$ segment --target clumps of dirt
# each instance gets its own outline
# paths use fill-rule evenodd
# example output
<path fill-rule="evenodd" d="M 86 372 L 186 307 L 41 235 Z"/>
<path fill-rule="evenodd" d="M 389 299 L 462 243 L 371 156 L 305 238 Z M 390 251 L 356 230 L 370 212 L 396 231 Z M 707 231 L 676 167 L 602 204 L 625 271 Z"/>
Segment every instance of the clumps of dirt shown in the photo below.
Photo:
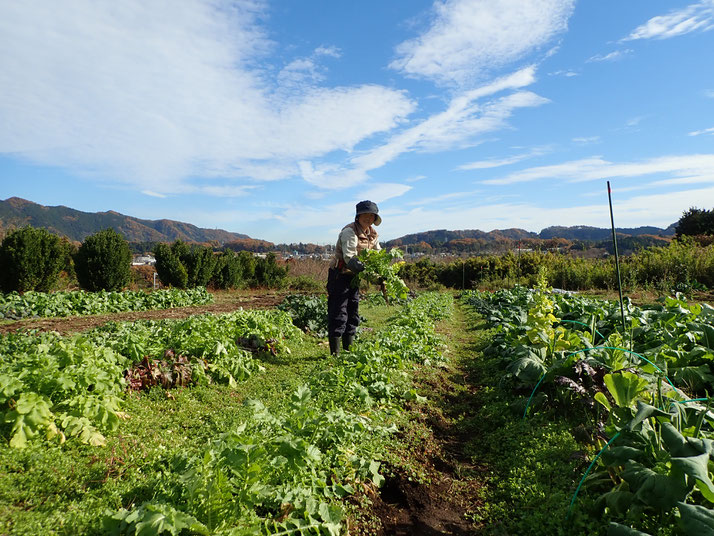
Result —
<path fill-rule="evenodd" d="M 410 424 L 399 434 L 403 450 L 391 457 L 390 462 L 384 465 L 382 471 L 387 477 L 381 488 L 366 490 L 354 532 L 349 533 L 374 536 L 403 536 L 469 535 L 478 534 L 480 528 L 473 520 L 473 514 L 479 510 L 484 468 L 477 466 L 464 451 L 466 440 L 437 405 L 408 404 L 406 408 L 410 415 Z M 438 387 L 447 389 L 449 385 L 445 383 Z"/>
<path fill-rule="evenodd" d="M 396 474 L 388 478 L 372 502 L 372 512 L 381 522 L 382 527 L 376 534 L 380 536 L 416 536 L 461 535 L 475 534 L 477 529 L 467 516 L 469 505 L 464 502 L 464 493 L 478 491 L 464 489 L 459 485 L 451 467 L 445 462 L 435 472 L 430 483 L 415 482 L 402 474 Z"/>
<path fill-rule="evenodd" d="M 120 322 L 142 320 L 180 319 L 199 314 L 210 313 L 218 314 L 231 312 L 241 309 L 270 309 L 275 307 L 284 300 L 284 294 L 263 293 L 259 294 L 237 296 L 232 299 L 222 298 L 220 302 L 208 305 L 119 313 L 97 315 L 25 319 L 0 325 L 0 335 L 21 330 L 55 331 L 61 334 L 75 333 L 89 330 L 102 325 L 110 321 Z"/>

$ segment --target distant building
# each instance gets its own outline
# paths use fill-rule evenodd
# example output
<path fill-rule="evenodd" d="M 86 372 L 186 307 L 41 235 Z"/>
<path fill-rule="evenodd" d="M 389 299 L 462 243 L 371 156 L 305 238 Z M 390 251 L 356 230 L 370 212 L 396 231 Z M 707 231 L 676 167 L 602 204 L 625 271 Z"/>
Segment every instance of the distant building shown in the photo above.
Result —
<path fill-rule="evenodd" d="M 155 265 L 156 261 L 155 257 L 148 255 L 135 255 L 132 261 L 132 265 L 136 266 L 141 265 Z"/>

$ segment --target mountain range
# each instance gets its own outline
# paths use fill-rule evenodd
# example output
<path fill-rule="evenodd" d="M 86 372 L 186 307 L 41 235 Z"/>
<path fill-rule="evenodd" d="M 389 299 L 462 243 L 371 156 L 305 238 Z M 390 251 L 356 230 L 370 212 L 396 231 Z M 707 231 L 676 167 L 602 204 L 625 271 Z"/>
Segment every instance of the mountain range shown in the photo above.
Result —
<path fill-rule="evenodd" d="M 217 242 L 221 244 L 243 239 L 250 239 L 248 235 L 229 232 L 224 230 L 200 228 L 191 224 L 167 219 L 155 220 L 146 220 L 124 215 L 113 211 L 92 213 L 84 212 L 63 206 L 44 206 L 15 196 L 0 202 L 0 226 L 5 229 L 27 226 L 45 228 L 57 235 L 64 236 L 73 241 L 81 242 L 88 236 L 106 228 L 112 228 L 121 234 L 130 242 L 172 242 L 178 239 L 188 242 Z"/>
<path fill-rule="evenodd" d="M 62 206 L 44 206 L 15 196 L 0 202 L 0 229 L 8 229 L 26 226 L 45 228 L 51 232 L 80 243 L 88 236 L 106 228 L 113 228 L 131 242 L 172 242 L 178 239 L 187 242 L 217 243 L 221 245 L 254 241 L 248 235 L 217 229 L 200 228 L 191 224 L 167 219 L 155 220 L 146 220 L 124 215 L 114 211 L 89 213 Z M 478 239 L 486 241 L 562 238 L 577 241 L 597 241 L 610 239 L 611 229 L 582 226 L 565 227 L 553 226 L 536 233 L 515 228 L 486 232 L 478 230 L 435 230 L 411 234 L 383 243 L 387 247 L 416 244 L 424 242 L 434 246 L 461 239 Z M 665 229 L 649 226 L 633 228 L 617 228 L 617 234 L 634 237 L 644 235 L 670 237 L 674 235 L 676 222 Z M 269 242 L 261 242 L 267 246 Z"/>

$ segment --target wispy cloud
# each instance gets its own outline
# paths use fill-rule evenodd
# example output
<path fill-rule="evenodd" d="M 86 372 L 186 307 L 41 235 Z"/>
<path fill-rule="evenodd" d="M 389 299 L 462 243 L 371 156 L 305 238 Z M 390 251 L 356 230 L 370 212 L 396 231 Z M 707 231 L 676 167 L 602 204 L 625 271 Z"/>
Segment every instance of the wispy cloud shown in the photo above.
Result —
<path fill-rule="evenodd" d="M 549 148 L 543 147 L 539 147 L 533 149 L 530 151 L 509 157 L 500 159 L 490 159 L 472 162 L 461 165 L 456 168 L 459 170 L 463 170 L 486 169 L 500 167 L 514 164 L 522 161 L 531 158 L 545 154 L 549 151 Z"/>
<path fill-rule="evenodd" d="M 623 49 L 621 50 L 617 50 L 604 55 L 595 55 L 586 60 L 587 63 L 596 62 L 600 62 L 617 61 L 623 59 L 634 51 L 630 49 Z"/>
<path fill-rule="evenodd" d="M 297 92 L 304 92 L 311 89 L 326 78 L 327 69 L 322 65 L 321 60 L 326 57 L 335 58 L 339 58 L 341 54 L 340 50 L 335 47 L 327 47 L 319 46 L 309 57 L 296 58 L 291 61 L 280 70 L 277 76 L 278 92 L 288 95 Z"/>
<path fill-rule="evenodd" d="M 714 127 L 710 128 L 706 129 L 693 131 L 688 133 L 689 136 L 696 136 L 704 134 L 714 134 Z"/>
<path fill-rule="evenodd" d="M 545 45 L 556 35 L 565 30 L 574 6 L 574 0 L 533 0 L 526 2 L 515 0 L 447 0 L 434 2 L 435 18 L 429 29 L 417 38 L 400 44 L 397 48 L 397 57 L 389 66 L 406 75 L 431 79 L 444 84 L 460 84 L 481 79 L 494 68 L 502 67 Z"/>
<path fill-rule="evenodd" d="M 596 143 L 601 140 L 600 136 L 591 136 L 587 137 L 577 137 L 572 139 L 573 142 L 579 145 L 587 145 L 591 144 Z"/>
<path fill-rule="evenodd" d="M 626 163 L 613 163 L 597 157 L 567 162 L 560 164 L 535 167 L 523 170 L 498 178 L 480 181 L 484 184 L 501 185 L 548 179 L 556 179 L 577 182 L 619 177 L 637 177 L 662 173 L 671 173 L 677 176 L 700 176 L 714 174 L 714 154 L 693 154 L 695 155 L 658 157 L 640 162 Z"/>
<path fill-rule="evenodd" d="M 423 198 L 403 204 L 406 206 L 428 206 L 452 200 L 462 202 L 467 198 L 480 194 L 483 190 L 477 190 L 473 191 L 469 191 L 455 192 L 427 198 Z"/>
<path fill-rule="evenodd" d="M 547 74 L 550 76 L 560 76 L 571 77 L 575 77 L 580 75 L 581 74 L 576 71 L 572 70 L 560 70 L 553 72 Z"/>
<path fill-rule="evenodd" d="M 390 236 L 395 237 L 410 233 L 438 228 L 455 229 L 479 229 L 485 231 L 515 227 L 535 232 L 552 225 L 587 225 L 607 228 L 610 224 L 606 193 L 601 191 L 602 202 L 562 207 L 556 199 L 553 204 L 494 202 L 471 203 L 455 209 L 444 211 L 437 207 L 422 206 L 389 215 Z M 613 189 L 616 224 L 620 227 L 634 227 L 644 225 L 667 226 L 676 221 L 695 199 L 703 207 L 714 207 L 714 186 L 704 188 L 659 194 L 642 195 L 625 198 L 619 195 L 623 189 Z"/>
<path fill-rule="evenodd" d="M 47 1 L 40 10 L 32 3 L 0 2 L 0 111 L 0 152 L 93 176 L 100 175 L 145 191 L 161 194 L 172 193 L 191 176 L 230 177 L 239 186 L 247 181 L 282 179 L 297 173 L 300 159 L 320 157 L 334 151 L 348 151 L 375 134 L 392 130 L 414 110 L 416 104 L 402 91 L 371 84 L 342 87 L 321 86 L 322 71 L 317 59 L 339 56 L 339 49 L 319 47 L 310 58 L 297 58 L 275 75 L 265 67 L 266 53 L 274 46 L 262 29 L 261 20 L 265 7 L 262 1 L 184 0 L 179 11 L 167 3 L 127 0 L 117 4 L 87 0 L 75 0 L 73 8 Z M 281 84 L 291 86 L 291 92 L 281 91 Z"/>
<path fill-rule="evenodd" d="M 635 127 L 636 127 L 647 117 L 645 116 L 638 116 L 630 119 L 626 121 L 625 126 L 630 128 Z"/>
<path fill-rule="evenodd" d="M 708 89 L 703 91 L 704 96 L 708 98 L 714 98 L 714 90 L 713 90 Z"/>
<path fill-rule="evenodd" d="M 670 179 L 655 181 L 649 184 L 656 186 L 670 186 L 675 185 L 677 186 L 693 184 L 701 184 L 705 183 L 712 184 L 714 183 L 714 173 L 710 173 L 712 174 L 687 177 L 681 177 Z"/>
<path fill-rule="evenodd" d="M 403 195 L 412 189 L 412 186 L 395 183 L 374 183 L 361 194 L 366 199 L 374 200 L 377 204 Z"/>
<path fill-rule="evenodd" d="M 535 79 L 535 68 L 528 67 L 478 88 L 457 94 L 443 112 L 437 113 L 416 124 L 393 135 L 383 144 L 351 158 L 346 166 L 338 165 L 331 162 L 314 164 L 310 161 L 300 161 L 301 174 L 306 181 L 321 188 L 338 189 L 350 187 L 364 180 L 368 172 L 381 167 L 407 152 L 419 151 L 426 152 L 464 147 L 475 144 L 474 137 L 505 127 L 508 119 L 516 109 L 541 105 L 549 101 L 533 93 L 519 88 L 532 84 Z M 493 96 L 504 91 L 513 92 L 501 97 Z M 492 98 L 482 103 L 487 96 Z"/>
<path fill-rule="evenodd" d="M 665 39 L 697 31 L 707 31 L 714 28 L 714 0 L 704 0 L 681 9 L 671 11 L 667 14 L 654 17 L 631 32 L 623 41 L 629 41 L 641 39 Z"/>
<path fill-rule="evenodd" d="M 160 198 L 165 198 L 168 196 L 167 195 L 151 191 L 152 190 L 142 190 L 141 193 L 148 196 Z"/>
<path fill-rule="evenodd" d="M 342 54 L 341 50 L 337 47 L 331 46 L 329 47 L 321 46 L 315 49 L 315 54 L 319 56 L 327 56 L 335 58 L 339 58 Z"/>

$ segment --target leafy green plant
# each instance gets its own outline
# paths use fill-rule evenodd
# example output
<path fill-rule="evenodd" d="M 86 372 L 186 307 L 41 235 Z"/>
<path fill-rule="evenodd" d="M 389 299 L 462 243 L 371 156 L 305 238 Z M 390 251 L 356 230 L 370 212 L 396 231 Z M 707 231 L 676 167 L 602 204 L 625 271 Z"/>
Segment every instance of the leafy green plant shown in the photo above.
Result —
<path fill-rule="evenodd" d="M 292 319 L 294 324 L 301 329 L 318 337 L 327 337 L 327 298 L 322 296 L 295 294 L 290 294 L 278 305 L 278 309 L 282 311 L 287 311 Z"/>
<path fill-rule="evenodd" d="M 408 296 L 409 290 L 404 282 L 398 275 L 400 263 L 393 264 L 394 259 L 400 259 L 404 256 L 401 251 L 395 248 L 389 250 L 384 249 L 378 250 L 362 250 L 359 254 L 359 259 L 364 265 L 365 269 L 359 273 L 359 280 L 365 281 L 376 284 L 384 284 L 385 293 L 385 298 L 392 300 L 398 299 L 405 300 Z"/>
<path fill-rule="evenodd" d="M 185 290 L 176 289 L 156 290 L 151 292 L 137 291 L 108 292 L 102 291 L 91 293 L 84 291 L 70 291 L 47 293 L 29 291 L 22 294 L 16 292 L 0 295 L 0 318 L 17 319 L 29 317 L 39 317 L 85 315 L 178 307 L 207 304 L 213 302 L 213 296 L 202 287 Z"/>
<path fill-rule="evenodd" d="M 709 410 L 709 399 L 705 397 L 706 405 L 698 405 L 681 388 L 698 387 L 700 394 L 711 389 L 712 312 L 708 306 L 688 303 L 680 296 L 664 299 L 661 304 L 639 309 L 628 302 L 624 304 L 628 333 L 617 332 L 621 324 L 615 304 L 586 298 L 515 289 L 488 295 L 484 293 L 465 293 L 462 298 L 499 326 L 487 353 L 512 372 L 518 363 L 519 379 L 546 392 L 553 411 L 566 415 L 574 399 L 587 402 L 576 415 L 591 427 L 595 443 L 602 449 L 591 465 L 597 468 L 585 481 L 588 491 L 598 497 L 595 501 L 596 515 L 612 520 L 608 534 L 649 534 L 661 527 L 701 527 L 714 518 L 714 485 L 709 467 L 714 443 L 714 417 Z M 536 374 L 526 374 L 524 362 L 543 363 L 548 354 L 554 358 Z M 570 341 L 569 347 L 554 345 L 553 340 Z M 573 321 L 559 326 L 557 321 L 566 319 Z M 600 339 L 599 346 L 592 345 L 596 335 Z M 556 328 L 563 335 L 553 338 Z"/>

